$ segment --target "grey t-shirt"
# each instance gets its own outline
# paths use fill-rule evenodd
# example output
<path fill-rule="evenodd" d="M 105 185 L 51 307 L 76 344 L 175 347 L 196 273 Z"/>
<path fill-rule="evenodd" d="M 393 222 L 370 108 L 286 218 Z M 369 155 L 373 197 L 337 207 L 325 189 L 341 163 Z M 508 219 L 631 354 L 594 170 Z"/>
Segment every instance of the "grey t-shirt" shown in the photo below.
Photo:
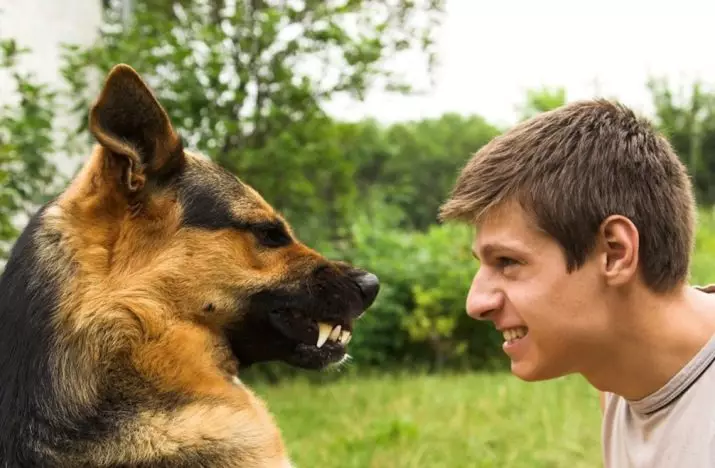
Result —
<path fill-rule="evenodd" d="M 604 468 L 715 468 L 715 363 L 715 336 L 713 336 L 694 358 L 664 386 L 650 395 L 638 401 L 630 401 L 610 393 L 605 393 L 605 400 L 602 429 Z"/>

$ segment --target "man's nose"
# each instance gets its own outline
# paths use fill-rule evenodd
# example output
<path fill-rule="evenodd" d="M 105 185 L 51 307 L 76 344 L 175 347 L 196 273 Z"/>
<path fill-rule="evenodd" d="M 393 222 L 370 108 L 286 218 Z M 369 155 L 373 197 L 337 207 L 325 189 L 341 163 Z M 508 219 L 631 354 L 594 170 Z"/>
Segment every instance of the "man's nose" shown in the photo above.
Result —
<path fill-rule="evenodd" d="M 502 307 L 503 299 L 503 293 L 499 291 L 491 285 L 488 280 L 480 276 L 479 271 L 475 276 L 470 287 L 466 303 L 466 310 L 468 315 L 476 320 L 488 320 L 491 314 Z"/>

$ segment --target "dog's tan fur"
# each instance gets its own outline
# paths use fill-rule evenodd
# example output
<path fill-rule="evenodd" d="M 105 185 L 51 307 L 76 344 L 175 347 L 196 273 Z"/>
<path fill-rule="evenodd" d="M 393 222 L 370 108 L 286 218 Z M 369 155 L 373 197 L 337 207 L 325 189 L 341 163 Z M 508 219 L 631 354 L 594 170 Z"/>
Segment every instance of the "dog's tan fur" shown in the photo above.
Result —
<path fill-rule="evenodd" d="M 47 466 L 162 466 L 289 467 L 289 460 L 279 429 L 263 403 L 247 387 L 236 383 L 237 359 L 225 330 L 242 321 L 257 294 L 277 288 L 294 291 L 320 267 L 342 279 L 348 265 L 328 260 L 296 239 L 286 221 L 253 188 L 229 177 L 209 161 L 185 150 L 165 111 L 132 68 L 115 66 L 90 114 L 90 129 L 99 143 L 72 185 L 38 215 L 38 228 L 31 232 L 34 259 L 32 275 L 51 282 L 58 292 L 49 318 L 52 345 L 47 358 L 56 413 L 38 416 L 53 419 L 51 427 L 69 427 L 67 435 L 95 418 L 118 418 L 102 437 L 46 436 L 21 447 L 29 464 L 40 460 Z M 289 241 L 275 248 L 261 248 L 252 229 L 210 228 L 186 224 L 188 206 L 173 178 L 178 174 L 228 207 L 228 216 L 244 225 L 281 222 Z M 15 440 L 0 446 L 2 457 L 22 463 L 8 453 L 23 443 Z M 7 430 L 30 431 L 21 420 Z M 6 377 L 13 371 L 6 362 L 2 370 Z M 114 412 L 102 414 L 106 400 Z M 0 431 L 0 436 L 10 441 L 13 435 Z M 129 417 L 115 409 L 126 407 Z"/>

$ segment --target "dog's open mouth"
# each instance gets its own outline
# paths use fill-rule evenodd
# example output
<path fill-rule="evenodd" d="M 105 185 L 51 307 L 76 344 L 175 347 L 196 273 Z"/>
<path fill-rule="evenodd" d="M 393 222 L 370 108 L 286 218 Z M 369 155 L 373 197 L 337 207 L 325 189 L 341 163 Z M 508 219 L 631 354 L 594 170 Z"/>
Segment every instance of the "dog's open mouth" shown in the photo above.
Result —
<path fill-rule="evenodd" d="M 275 311 L 270 313 L 270 318 L 271 324 L 287 338 L 297 341 L 297 342 L 321 348 L 327 344 L 339 344 L 344 346 L 348 344 L 352 337 L 352 320 L 346 319 L 339 320 L 331 319 L 327 319 L 318 321 L 307 317 L 295 312 L 281 311 Z"/>
<path fill-rule="evenodd" d="M 352 338 L 352 320 L 348 318 L 338 319 L 327 319 L 317 320 L 298 313 L 284 310 L 277 310 L 269 314 L 271 325 L 285 337 L 295 343 L 295 352 L 304 360 L 318 361 L 322 365 L 341 360 L 346 353 L 347 347 Z"/>
<path fill-rule="evenodd" d="M 379 289 L 379 283 L 375 275 L 354 270 L 341 274 L 329 269 L 320 269 L 303 288 L 265 290 L 252 295 L 246 311 L 240 315 L 240 320 L 227 329 L 227 337 L 236 358 L 242 367 L 257 362 L 280 361 L 302 368 L 320 369 L 344 362 L 348 358 L 347 347 L 353 336 L 353 322 L 359 319 L 372 304 Z"/>

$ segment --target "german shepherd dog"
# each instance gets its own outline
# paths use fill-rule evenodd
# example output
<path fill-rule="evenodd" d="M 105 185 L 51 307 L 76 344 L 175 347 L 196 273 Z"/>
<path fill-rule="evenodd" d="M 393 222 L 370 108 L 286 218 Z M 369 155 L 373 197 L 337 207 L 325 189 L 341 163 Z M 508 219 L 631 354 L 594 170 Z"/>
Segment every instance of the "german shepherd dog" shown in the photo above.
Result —
<path fill-rule="evenodd" d="M 331 261 L 299 241 L 286 221 L 256 190 L 202 156 L 188 152 L 161 104 L 139 75 L 129 66 L 119 64 L 110 71 L 89 116 L 90 130 L 97 143 L 90 157 L 67 189 L 35 214 L 14 245 L 0 283 L 0 467 L 291 467 L 291 463 L 278 426 L 263 402 L 237 379 L 238 366 L 277 359 L 299 368 L 320 369 L 344 360 L 353 324 L 375 300 L 380 286 L 377 276 L 343 262 Z"/>

